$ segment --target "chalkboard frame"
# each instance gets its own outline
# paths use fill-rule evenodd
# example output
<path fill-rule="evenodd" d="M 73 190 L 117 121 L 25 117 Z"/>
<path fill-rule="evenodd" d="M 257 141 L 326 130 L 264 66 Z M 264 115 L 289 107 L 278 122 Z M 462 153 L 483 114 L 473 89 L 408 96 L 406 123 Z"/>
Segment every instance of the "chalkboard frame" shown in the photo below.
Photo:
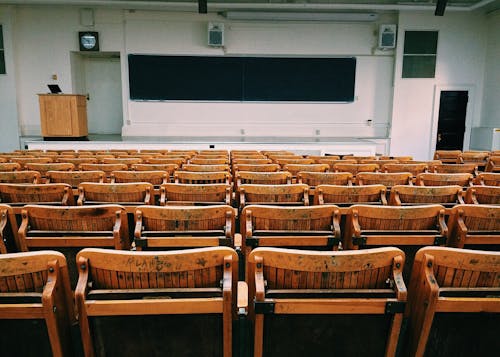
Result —
<path fill-rule="evenodd" d="M 128 54 L 129 74 L 129 98 L 133 101 L 200 102 L 236 102 L 253 103 L 257 102 L 300 103 L 352 103 L 355 98 L 356 70 L 356 57 L 336 57 L 318 56 L 314 57 L 282 56 L 201 56 Z M 174 82 L 176 86 L 167 86 L 163 84 L 170 81 Z"/>

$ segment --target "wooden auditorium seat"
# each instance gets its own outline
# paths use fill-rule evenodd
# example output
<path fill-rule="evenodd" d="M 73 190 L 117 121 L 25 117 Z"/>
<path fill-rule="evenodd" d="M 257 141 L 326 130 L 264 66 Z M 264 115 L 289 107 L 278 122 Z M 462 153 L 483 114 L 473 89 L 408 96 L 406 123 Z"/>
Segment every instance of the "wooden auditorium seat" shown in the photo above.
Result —
<path fill-rule="evenodd" d="M 160 186 L 160 205 L 218 205 L 231 205 L 232 197 L 232 186 L 224 183 L 212 184 L 189 184 L 167 183 Z"/>
<path fill-rule="evenodd" d="M 101 164 L 103 163 L 95 164 L 87 163 L 84 163 L 80 164 L 79 169 L 83 171 L 101 171 L 105 172 L 106 176 L 106 177 L 110 177 L 112 171 L 128 170 L 128 166 L 125 164 L 120 163 L 112 164 Z"/>
<path fill-rule="evenodd" d="M 197 157 L 190 159 L 189 162 L 190 164 L 209 165 L 224 165 L 229 164 L 229 159 L 227 158 L 195 158 Z"/>
<path fill-rule="evenodd" d="M 248 300 L 255 303 L 250 309 L 250 316 L 254 322 L 254 357 L 269 356 L 278 357 L 287 356 L 395 356 L 402 325 L 407 293 L 402 274 L 405 256 L 401 250 L 392 247 L 360 251 L 323 252 L 272 248 L 256 248 L 248 257 Z"/>
<path fill-rule="evenodd" d="M 410 283 L 408 287 L 408 302 L 407 315 L 409 319 L 409 356 L 488 356 L 496 354 L 500 347 L 498 335 L 498 327 L 500 323 L 500 253 L 441 247 L 428 247 L 420 249 L 416 255 Z"/>
<path fill-rule="evenodd" d="M 230 357 L 232 353 L 232 328 L 238 272 L 238 256 L 233 249 L 226 247 L 211 247 L 179 251 L 159 252 L 130 252 L 95 249 L 83 249 L 77 257 L 80 274 L 75 294 L 85 355 L 142 356 L 156 355 L 175 356 L 185 355 L 196 356 L 219 356 Z"/>
<path fill-rule="evenodd" d="M 309 206 L 309 186 L 305 184 L 273 185 L 244 184 L 239 186 L 236 195 L 238 199 L 238 206 L 241 211 L 246 205 L 262 205 L 301 206 Z"/>
<path fill-rule="evenodd" d="M 333 165 L 333 171 L 336 172 L 349 172 L 356 176 L 358 172 L 376 172 L 380 169 L 378 164 L 340 164 L 338 163 Z"/>
<path fill-rule="evenodd" d="M 469 163 L 465 164 L 446 164 L 431 166 L 431 171 L 438 173 L 470 173 L 474 175 L 475 177 L 478 173 L 478 168 L 477 164 L 473 163 Z"/>
<path fill-rule="evenodd" d="M 8 205 L 4 204 L 0 204 L 0 254 L 5 254 L 11 252 L 19 251 L 19 247 L 17 246 L 17 242 L 18 227 L 15 215 L 13 209 Z"/>
<path fill-rule="evenodd" d="M 292 174 L 286 171 L 274 172 L 263 172 L 241 171 L 236 171 L 236 186 L 238 187 L 244 184 L 261 184 L 276 185 L 291 184 L 292 180 Z"/>
<path fill-rule="evenodd" d="M 170 164 L 170 165 L 174 164 L 180 167 L 183 164 L 187 162 L 187 158 L 185 157 L 169 157 L 165 156 L 167 157 L 159 157 L 148 159 L 144 162 L 147 164 L 152 164 L 156 165 L 163 164 L 163 165 Z"/>
<path fill-rule="evenodd" d="M 436 150 L 434 156 L 434 160 L 440 160 L 442 163 L 457 164 L 461 162 L 461 157 L 462 153 L 461 150 Z"/>
<path fill-rule="evenodd" d="M 484 186 L 481 185 L 477 186 L 468 187 L 465 196 L 465 202 L 469 204 L 500 204 L 500 186 Z"/>
<path fill-rule="evenodd" d="M 234 247 L 235 225 L 235 210 L 230 206 L 224 205 L 205 207 L 173 206 L 158 207 L 150 206 L 138 206 L 135 212 L 135 226 L 134 237 L 137 250 L 161 250 L 216 246 L 225 246 Z"/>
<path fill-rule="evenodd" d="M 478 205 L 471 205 L 467 204 L 454 207 L 451 212 L 448 221 L 449 232 L 448 243 L 449 246 L 460 248 L 477 248 L 485 250 L 497 250 L 500 246 L 500 206 Z"/>
<path fill-rule="evenodd" d="M 48 171 L 46 174 L 46 183 L 65 183 L 70 185 L 74 188 L 78 187 L 80 183 L 85 182 L 91 182 L 104 183 L 106 178 L 105 172 L 97 170 L 98 171 Z"/>
<path fill-rule="evenodd" d="M 422 205 L 425 204 L 439 204 L 448 207 L 452 207 L 457 204 L 464 204 L 462 187 L 457 185 L 443 186 L 417 186 L 395 185 L 390 192 L 389 205 L 394 206 Z"/>
<path fill-rule="evenodd" d="M 112 183 L 125 183 L 142 182 L 146 182 L 156 186 L 166 183 L 170 183 L 170 176 L 167 171 L 156 171 L 112 171 L 110 178 Z"/>
<path fill-rule="evenodd" d="M 0 183 L 0 202 L 7 203 L 12 206 L 22 206 L 28 204 L 35 204 L 39 203 L 44 204 L 68 206 L 75 205 L 75 203 L 72 190 L 70 185 L 61 183 L 41 184 L 14 184 Z"/>
<path fill-rule="evenodd" d="M 230 168 L 228 164 L 207 164 L 209 165 L 203 164 L 183 164 L 181 168 L 182 171 L 199 172 L 211 172 L 230 171 Z"/>
<path fill-rule="evenodd" d="M 409 172 L 393 173 L 360 172 L 356 176 L 356 185 L 367 185 L 378 184 L 386 186 L 386 189 L 396 185 L 412 185 L 413 174 Z"/>
<path fill-rule="evenodd" d="M 425 163 L 398 163 L 396 164 L 383 164 L 381 167 L 381 171 L 384 172 L 389 173 L 408 172 L 412 173 L 413 177 L 416 177 L 418 174 L 423 173 L 428 171 L 428 165 Z"/>
<path fill-rule="evenodd" d="M 302 171 L 297 174 L 297 179 L 298 183 L 307 184 L 312 188 L 321 185 L 339 185 L 352 186 L 353 180 L 353 174 L 349 172 L 314 172 Z"/>
<path fill-rule="evenodd" d="M 0 163 L 0 172 L 5 172 L 20 171 L 22 168 L 20 164 L 19 163 L 3 162 L 5 163 Z"/>
<path fill-rule="evenodd" d="M 0 183 L 27 183 L 34 184 L 41 183 L 41 174 L 37 171 L 28 170 L 24 171 L 0 172 Z"/>
<path fill-rule="evenodd" d="M 5 254 L 0 255 L 0 328 L 2 332 L 0 339 L 2 356 L 52 356 L 56 357 L 73 356 L 75 352 L 72 345 L 70 328 L 75 319 L 73 297 L 69 281 L 68 270 L 65 257 L 60 253 L 52 251 L 41 251 L 37 252 Z"/>
<path fill-rule="evenodd" d="M 495 155 L 490 156 L 487 163 L 485 168 L 485 172 L 500 172 L 500 154 L 498 155 L 495 154 Z"/>
<path fill-rule="evenodd" d="M 302 171 L 313 172 L 326 172 L 330 169 L 328 164 L 297 164 L 289 163 L 282 166 L 283 171 L 287 171 L 291 173 L 293 178 L 296 178 L 297 174 Z"/>
<path fill-rule="evenodd" d="M 425 186 L 441 186 L 458 185 L 463 187 L 472 186 L 473 182 L 473 175 L 470 173 L 422 173 L 417 175 L 416 181 L 416 185 Z"/>
<path fill-rule="evenodd" d="M 386 192 L 386 187 L 383 185 L 348 186 L 335 185 L 317 185 L 314 194 L 314 205 L 334 204 L 341 206 L 349 206 L 353 204 L 360 204 L 387 205 Z"/>
<path fill-rule="evenodd" d="M 75 169 L 75 165 L 71 163 L 66 163 L 54 162 L 52 163 L 29 163 L 25 164 L 25 169 L 28 170 L 38 171 L 42 177 L 43 178 L 45 178 L 47 171 L 72 171 Z"/>
<path fill-rule="evenodd" d="M 174 172 L 174 183 L 189 184 L 231 184 L 231 178 L 230 174 L 226 171 L 214 172 L 197 172 L 179 171 Z"/>
<path fill-rule="evenodd" d="M 135 158 L 107 158 L 102 160 L 102 164 L 125 164 L 130 169 L 131 165 L 144 163 L 143 162 L 142 158 L 137 158 L 133 157 Z"/>
<path fill-rule="evenodd" d="M 79 185 L 78 189 L 79 197 L 78 195 L 77 205 L 82 206 L 82 205 L 112 203 L 128 206 L 134 206 L 148 204 L 154 205 L 155 201 L 154 196 L 154 186 L 150 183 L 145 182 L 125 183 L 100 183 L 84 182 Z"/>
<path fill-rule="evenodd" d="M 500 172 L 496 173 L 488 172 L 484 172 L 478 174 L 474 181 L 474 184 L 477 185 L 496 186 L 500 186 Z"/>

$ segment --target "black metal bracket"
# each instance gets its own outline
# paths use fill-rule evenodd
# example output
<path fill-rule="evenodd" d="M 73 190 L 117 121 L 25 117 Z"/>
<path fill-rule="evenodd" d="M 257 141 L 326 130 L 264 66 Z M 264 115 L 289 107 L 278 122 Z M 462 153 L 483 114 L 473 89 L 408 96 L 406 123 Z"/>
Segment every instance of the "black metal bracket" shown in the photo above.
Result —
<path fill-rule="evenodd" d="M 249 247 L 255 248 L 259 246 L 259 240 L 258 238 L 248 237 L 245 240 L 246 247 L 247 246 L 251 246 Z"/>
<path fill-rule="evenodd" d="M 366 236 L 363 236 L 359 237 L 352 237 L 353 245 L 358 246 L 362 246 L 366 245 L 367 239 L 367 237 Z"/>
<path fill-rule="evenodd" d="M 254 301 L 254 309 L 256 314 L 274 314 L 275 307 L 275 303 L 274 302 L 266 301 Z"/>
<path fill-rule="evenodd" d="M 219 246 L 224 246 L 231 247 L 233 246 L 232 242 L 230 238 L 222 237 L 220 238 L 219 239 Z"/>
<path fill-rule="evenodd" d="M 341 241 L 340 238 L 334 237 L 328 237 L 327 242 L 327 246 L 330 247 L 337 246 L 339 245 Z"/>
<path fill-rule="evenodd" d="M 145 246 L 147 249 L 148 245 L 148 239 L 138 238 L 136 238 L 134 239 L 136 247 L 140 247 L 144 248 Z"/>
<path fill-rule="evenodd" d="M 394 301 L 388 301 L 386 304 L 385 309 L 385 313 L 388 314 L 404 313 L 406 304 L 407 303 L 402 301 L 398 301 L 392 302 Z"/>
<path fill-rule="evenodd" d="M 446 244 L 446 237 L 444 236 L 438 235 L 440 236 L 436 236 L 434 241 L 434 245 L 436 245 L 437 246 Z"/>

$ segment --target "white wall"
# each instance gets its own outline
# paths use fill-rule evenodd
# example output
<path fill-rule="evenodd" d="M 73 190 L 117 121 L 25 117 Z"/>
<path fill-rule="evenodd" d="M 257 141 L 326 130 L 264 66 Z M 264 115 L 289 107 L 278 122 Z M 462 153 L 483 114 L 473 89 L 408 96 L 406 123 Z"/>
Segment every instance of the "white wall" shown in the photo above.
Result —
<path fill-rule="evenodd" d="M 437 129 L 437 120 L 435 106 L 439 104 L 439 95 L 435 95 L 436 88 L 470 89 L 473 93 L 468 104 L 468 114 L 466 119 L 467 133 L 474 126 L 478 126 L 480 121 L 486 42 L 486 28 L 483 14 L 448 12 L 442 17 L 434 16 L 433 12 L 401 12 L 399 16 L 398 46 L 396 58 L 391 140 L 391 155 L 398 155 L 409 154 L 418 159 L 430 159 L 435 151 L 432 145 Z M 401 79 L 404 30 L 439 30 L 438 41 L 436 71 L 435 78 L 423 79 Z M 465 139 L 466 144 L 469 138 Z"/>
<path fill-rule="evenodd" d="M 14 52 L 12 44 L 12 22 L 14 18 L 12 7 L 0 6 L 0 23 L 3 29 L 4 50 L 6 66 L 6 74 L 0 74 L 0 151 L 11 151 L 19 148 L 19 138 L 18 118 L 16 102 L 16 86 L 14 60 Z"/>

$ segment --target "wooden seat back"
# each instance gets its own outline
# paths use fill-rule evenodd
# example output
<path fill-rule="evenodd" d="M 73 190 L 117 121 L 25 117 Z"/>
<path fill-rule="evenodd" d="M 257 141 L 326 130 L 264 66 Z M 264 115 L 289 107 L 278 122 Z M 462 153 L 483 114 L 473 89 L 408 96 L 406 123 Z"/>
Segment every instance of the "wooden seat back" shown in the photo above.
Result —
<path fill-rule="evenodd" d="M 340 213 L 338 207 L 332 205 L 301 207 L 287 207 L 256 205 L 245 206 L 240 218 L 242 239 L 242 249 L 247 257 L 252 249 L 259 246 L 284 247 L 316 247 L 329 250 L 336 249 L 340 241 Z"/>
<path fill-rule="evenodd" d="M 358 172 L 376 172 L 380 169 L 378 164 L 342 164 L 338 163 L 333 165 L 333 171 L 336 172 L 349 172 L 356 176 Z"/>
<path fill-rule="evenodd" d="M 314 160 L 315 163 L 324 163 L 321 161 L 326 159 L 326 160 L 330 159 L 335 160 L 340 160 L 340 156 L 333 156 L 315 155 L 307 155 L 306 159 L 310 159 Z"/>
<path fill-rule="evenodd" d="M 479 186 L 468 187 L 465 196 L 465 202 L 469 204 L 500 204 L 500 186 L 483 186 L 479 185 Z"/>
<path fill-rule="evenodd" d="M 458 185 L 463 187 L 472 186 L 473 175 L 470 173 L 422 173 L 417 175 L 416 185 L 425 186 L 441 186 Z"/>
<path fill-rule="evenodd" d="M 298 158 L 277 158 L 274 163 L 277 163 L 283 167 L 283 170 L 287 170 L 284 167 L 288 165 L 314 165 L 315 163 L 313 159 L 309 159 L 300 157 Z"/>
<path fill-rule="evenodd" d="M 48 171 L 46 174 L 46 183 L 66 183 L 74 188 L 78 187 L 80 183 L 85 182 L 93 182 L 104 183 L 106 178 L 105 172 L 97 170 L 98 171 Z"/>
<path fill-rule="evenodd" d="M 386 194 L 386 187 L 383 185 L 348 186 L 334 185 L 318 185 L 315 190 L 314 199 L 314 205 L 335 204 L 341 206 L 348 206 L 355 204 L 363 203 L 364 204 L 387 205 Z"/>
<path fill-rule="evenodd" d="M 229 165 L 225 164 L 216 164 L 212 165 L 212 164 L 207 165 L 197 164 L 183 164 L 181 169 L 182 171 L 201 172 L 209 172 L 230 171 Z"/>
<path fill-rule="evenodd" d="M 232 189 L 230 185 L 224 183 L 214 184 L 187 184 L 170 183 L 161 185 L 160 190 L 160 205 L 211 205 L 218 204 L 231 205 L 231 194 Z"/>
<path fill-rule="evenodd" d="M 166 183 L 170 182 L 170 176 L 168 172 L 164 171 L 113 171 L 111 174 L 111 183 L 123 183 L 142 182 L 146 182 L 156 186 Z"/>
<path fill-rule="evenodd" d="M 101 164 L 103 163 L 97 164 L 84 163 L 80 164 L 79 169 L 83 171 L 101 171 L 105 172 L 106 176 L 106 177 L 110 177 L 111 173 L 111 172 L 116 171 L 124 170 L 128 170 L 128 166 L 127 165 L 122 163 L 108 164 Z"/>
<path fill-rule="evenodd" d="M 260 172 L 276 172 L 280 171 L 280 167 L 281 168 L 279 164 L 243 164 L 237 163 L 239 164 L 233 164 L 232 169 L 233 176 L 237 177 L 236 176 L 239 171 Z"/>
<path fill-rule="evenodd" d="M 427 247 L 419 250 L 416 255 L 410 283 L 408 288 L 409 344 L 409 355 L 414 356 L 432 355 L 437 356 L 491 355 L 492 346 L 498 345 L 497 327 L 500 310 L 500 253 L 438 247 Z M 470 341 L 478 341 L 471 345 Z"/>
<path fill-rule="evenodd" d="M 462 154 L 461 150 L 436 150 L 434 156 L 434 160 L 439 160 L 445 163 L 457 164 L 460 163 L 460 158 Z"/>
<path fill-rule="evenodd" d="M 189 162 L 190 164 L 207 165 L 226 165 L 230 162 L 228 158 L 195 158 L 197 157 L 190 159 Z"/>
<path fill-rule="evenodd" d="M 176 248 L 186 248 L 214 246 L 234 246 L 235 222 L 235 210 L 229 205 L 218 205 L 209 207 L 169 206 L 162 207 L 144 206 L 138 207 L 135 212 L 135 227 L 134 236 L 137 250 L 144 250 L 148 249 L 161 250 Z"/>
<path fill-rule="evenodd" d="M 197 172 L 179 171 L 174 172 L 174 183 L 189 184 L 231 184 L 231 178 L 230 174 L 226 171 L 212 172 Z"/>
<path fill-rule="evenodd" d="M 414 163 L 406 164 L 401 163 L 397 164 L 383 164 L 381 167 L 381 171 L 384 172 L 389 173 L 406 172 L 410 172 L 415 178 L 418 174 L 423 173 L 428 171 L 428 165 L 425 163 Z"/>
<path fill-rule="evenodd" d="M 3 172 L 0 172 L 0 183 L 27 183 L 34 184 L 41 183 L 41 174 L 37 171 L 7 171 Z"/>
<path fill-rule="evenodd" d="M 236 186 L 238 187 L 244 184 L 266 184 L 270 185 L 287 184 L 291 184 L 292 174 L 286 171 L 276 172 L 263 172 L 241 171 L 236 172 Z"/>
<path fill-rule="evenodd" d="M 258 205 L 262 204 L 267 205 L 285 205 L 289 206 L 296 205 L 300 205 L 309 206 L 309 186 L 305 184 L 275 185 L 261 185 L 243 184 L 239 186 L 237 194 L 239 207 L 240 211 L 247 205 Z"/>
<path fill-rule="evenodd" d="M 289 163 L 291 164 L 287 164 L 282 167 L 283 171 L 287 171 L 291 173 L 293 177 L 296 177 L 298 173 L 302 171 L 315 172 L 326 172 L 330 169 L 328 164 L 297 164 Z"/>
<path fill-rule="evenodd" d="M 391 188 L 389 201 L 389 205 L 394 206 L 414 205 L 431 204 L 440 204 L 446 207 L 458 204 L 464 204 L 462 187 L 457 185 L 443 186 L 417 186 L 397 185 Z"/>
<path fill-rule="evenodd" d="M 72 294 L 68 276 L 68 269 L 65 257 L 60 253 L 52 251 L 38 251 L 40 252 L 19 253 L 0 255 L 0 318 L 3 326 L 8 328 L 2 330 L 2 355 L 8 356 L 21 355 L 31 356 L 50 355 L 57 357 L 69 356 L 73 355 L 71 339 L 71 324 L 75 322 L 75 314 Z M 29 341 L 22 340 L 24 336 L 31 336 Z"/>
<path fill-rule="evenodd" d="M 154 188 L 152 184 L 146 182 L 124 183 L 96 183 L 84 182 L 79 185 L 78 189 L 79 197 L 78 195 L 77 205 L 81 206 L 85 204 L 93 204 L 114 203 L 124 205 L 132 205 L 149 204 L 154 205 Z"/>
<path fill-rule="evenodd" d="M 470 173 L 476 175 L 477 175 L 478 171 L 478 167 L 477 164 L 473 163 L 468 163 L 466 164 L 448 164 L 436 165 L 431 167 L 431 171 L 438 173 Z"/>
<path fill-rule="evenodd" d="M 484 168 L 488 160 L 490 153 L 487 151 L 467 151 L 462 153 L 460 159 L 461 159 L 461 163 L 474 163 L 479 166 Z"/>
<path fill-rule="evenodd" d="M 500 173 L 484 172 L 478 174 L 474 182 L 474 184 L 478 185 L 495 186 L 500 186 Z"/>
<path fill-rule="evenodd" d="M 6 172 L 19 171 L 21 170 L 21 166 L 19 163 L 5 162 L 4 163 L 0 163 L 0 172 Z"/>
<path fill-rule="evenodd" d="M 14 162 L 19 164 L 24 168 L 27 163 L 50 163 L 54 160 L 50 157 L 11 157 L 9 161 L 14 163 Z"/>
<path fill-rule="evenodd" d="M 182 355 L 188 350 L 199 356 L 212 355 L 230 357 L 232 348 L 232 314 L 236 296 L 233 292 L 236 288 L 238 273 L 238 256 L 233 249 L 226 247 L 211 247 L 178 251 L 162 252 L 130 252 L 95 249 L 84 249 L 78 254 L 77 259 L 80 275 L 75 295 L 85 356 L 93 356 L 101 349 L 112 355 L 136 355 L 140 353 L 147 355 L 163 354 L 168 355 Z M 123 343 L 130 335 L 130 320 L 126 323 L 126 317 L 141 320 L 141 337 L 132 343 Z M 193 343 L 193 335 L 205 336 L 198 343 Z M 108 334 L 100 327 L 107 323 L 111 324 Z M 181 324 L 173 323 L 180 318 L 180 313 L 185 316 Z M 207 326 L 206 319 L 213 316 L 215 321 Z M 161 324 L 158 315 L 162 315 L 168 320 Z M 101 317 L 101 325 L 90 322 Z M 190 314 L 193 320 L 186 321 Z M 166 333 L 170 338 L 165 339 Z"/>
<path fill-rule="evenodd" d="M 395 173 L 385 173 L 365 172 L 361 172 L 356 175 L 356 185 L 365 185 L 380 184 L 385 186 L 388 188 L 397 185 L 412 185 L 413 174 L 409 172 Z"/>
<path fill-rule="evenodd" d="M 0 183 L 0 202 L 15 206 L 21 206 L 29 203 L 34 204 L 39 203 L 68 206 L 75 205 L 75 203 L 72 190 L 70 185 L 58 183 L 50 184 L 14 184 Z"/>
<path fill-rule="evenodd" d="M 70 163 L 74 165 L 76 169 L 79 169 L 79 165 L 85 163 L 98 163 L 98 159 L 94 157 L 76 157 L 72 158 L 66 157 L 58 157 L 55 162 L 64 163 Z"/>
<path fill-rule="evenodd" d="M 0 254 L 5 254 L 11 252 L 19 251 L 19 247 L 17 246 L 17 242 L 18 227 L 15 215 L 13 209 L 8 205 L 4 204 L 0 204 Z"/>
<path fill-rule="evenodd" d="M 232 164 L 235 165 L 263 165 L 272 164 L 272 160 L 269 159 L 265 157 L 262 157 L 258 156 L 260 157 L 250 158 L 244 158 L 234 157 L 232 160 Z"/>
<path fill-rule="evenodd" d="M 353 178 L 353 174 L 349 172 L 316 172 L 302 171 L 297 173 L 297 182 L 299 183 L 306 184 L 312 187 L 325 184 L 332 185 L 343 185 L 352 186 Z"/>
<path fill-rule="evenodd" d="M 500 172 L 500 155 L 495 155 L 497 154 L 490 156 L 487 163 L 485 168 L 485 172 Z"/>
<path fill-rule="evenodd" d="M 169 177 L 173 177 L 175 171 L 179 169 L 179 166 L 176 164 L 135 164 L 131 166 L 131 169 L 135 171 L 165 171 L 168 173 Z"/>
<path fill-rule="evenodd" d="M 405 255 L 401 250 L 392 247 L 375 249 L 363 252 L 358 251 L 324 252 L 271 248 L 256 248 L 248 257 L 248 283 L 249 301 L 256 301 L 250 313 L 254 321 L 254 356 L 323 355 L 326 349 L 329 355 L 375 355 L 395 356 L 403 319 L 403 312 L 407 296 L 406 288 L 402 277 Z M 352 331 L 363 332 L 366 345 L 361 347 L 356 336 L 353 340 Z M 388 320 L 383 329 L 385 319 L 370 320 L 366 321 L 368 315 L 386 316 Z M 399 309 L 388 308 L 397 305 Z M 375 333 L 377 337 L 369 337 Z"/>
<path fill-rule="evenodd" d="M 43 178 L 47 177 L 46 176 L 47 171 L 72 171 L 75 169 L 75 165 L 71 163 L 28 163 L 25 165 L 25 169 L 29 170 L 38 171 Z"/>
<path fill-rule="evenodd" d="M 165 165 L 166 164 L 170 164 L 170 165 L 174 164 L 180 167 L 183 164 L 187 162 L 187 158 L 185 157 L 170 157 L 164 156 L 166 157 L 159 157 L 153 158 L 146 160 L 146 164 L 152 164 L 156 165 L 161 164 Z"/>
<path fill-rule="evenodd" d="M 102 160 L 103 165 L 104 164 L 125 164 L 130 169 L 131 165 L 143 163 L 143 159 L 139 158 L 106 158 Z"/>
<path fill-rule="evenodd" d="M 482 249 L 486 249 L 487 245 L 500 247 L 500 206 L 478 205 L 471 205 L 467 204 L 454 207 L 451 212 L 448 222 L 449 230 L 449 238 L 448 245 L 453 247 L 462 248 L 466 245 L 475 247 L 478 246 Z"/>

